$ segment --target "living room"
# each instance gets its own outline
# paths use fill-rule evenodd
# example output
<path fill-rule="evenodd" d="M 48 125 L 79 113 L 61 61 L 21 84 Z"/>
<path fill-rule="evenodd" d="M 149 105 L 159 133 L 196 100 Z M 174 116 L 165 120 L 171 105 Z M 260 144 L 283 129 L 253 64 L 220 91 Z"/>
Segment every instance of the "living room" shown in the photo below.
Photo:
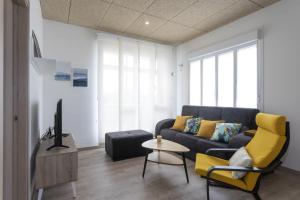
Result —
<path fill-rule="evenodd" d="M 296 0 L 32 0 L 4 0 L 1 4 L 1 14 L 6 20 L 1 20 L 0 40 L 1 86 L 0 110 L 1 150 L 1 187 L 3 199 L 119 199 L 298 199 L 300 186 L 299 137 L 300 126 L 298 115 L 300 97 L 297 92 L 299 82 L 298 75 L 300 26 L 298 22 L 300 2 Z M 28 50 L 28 78 L 21 69 L 18 81 L 11 76 L 9 42 L 9 27 L 17 33 L 11 37 L 25 37 L 21 28 L 26 28 L 28 43 L 11 48 L 23 47 Z M 25 125 L 27 133 L 25 138 L 9 137 L 9 125 L 18 122 Z M 14 102 L 27 102 L 24 110 L 20 109 L 20 114 L 9 115 L 17 104 L 9 103 L 17 96 L 25 99 Z M 22 80 L 27 95 L 10 96 L 14 90 L 10 85 L 22 88 Z M 21 29 L 13 28 L 8 21 L 19 19 Z M 15 6 L 15 17 L 9 18 L 9 10 Z M 15 149 L 13 144 L 18 141 L 26 143 Z M 16 193 L 27 192 L 16 196 L 12 192 L 17 184 Z M 14 173 L 16 163 L 20 166 L 19 173 Z M 22 112 L 27 113 L 23 123 Z M 18 67 L 18 62 L 11 62 L 13 66 Z M 21 173 L 26 178 L 18 179 Z M 20 155 L 26 155 L 22 161 Z M 53 145 L 59 146 L 48 150 Z M 21 162 L 25 162 L 22 169 Z M 13 160 L 16 155 L 19 159 Z"/>

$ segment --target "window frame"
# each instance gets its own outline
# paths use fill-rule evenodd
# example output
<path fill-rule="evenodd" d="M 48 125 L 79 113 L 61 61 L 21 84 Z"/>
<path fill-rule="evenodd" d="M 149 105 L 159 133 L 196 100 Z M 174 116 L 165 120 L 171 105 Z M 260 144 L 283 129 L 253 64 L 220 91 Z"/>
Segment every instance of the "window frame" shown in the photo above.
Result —
<path fill-rule="evenodd" d="M 190 81 L 190 72 L 191 74 L 190 67 L 192 62 L 199 61 L 201 70 L 200 77 L 200 91 L 201 99 L 198 105 L 203 106 L 203 60 L 210 57 L 215 57 L 215 92 L 216 104 L 215 106 L 219 107 L 218 96 L 218 60 L 219 56 L 226 53 L 233 52 L 234 78 L 233 85 L 234 89 L 233 94 L 233 107 L 237 107 L 236 103 L 237 99 L 237 54 L 238 50 L 243 48 L 250 47 L 256 45 L 257 53 L 257 105 L 257 109 L 263 110 L 263 66 L 262 68 L 263 62 L 262 57 L 263 49 L 263 45 L 262 40 L 255 39 L 251 41 L 225 48 L 200 55 L 193 58 L 189 60 L 188 65 L 188 72 L 189 80 L 188 84 L 189 88 L 188 101 L 190 105 L 191 100 Z"/>

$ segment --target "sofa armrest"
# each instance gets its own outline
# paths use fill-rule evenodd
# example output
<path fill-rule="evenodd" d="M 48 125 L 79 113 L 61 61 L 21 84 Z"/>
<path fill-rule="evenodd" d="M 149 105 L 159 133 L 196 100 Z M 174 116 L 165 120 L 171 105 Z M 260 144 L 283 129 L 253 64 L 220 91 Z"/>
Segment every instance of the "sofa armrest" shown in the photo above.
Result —
<path fill-rule="evenodd" d="M 175 121 L 175 119 L 164 119 L 166 120 L 162 120 L 157 123 L 155 129 L 155 138 L 158 135 L 160 135 L 161 130 L 167 128 L 171 128 L 173 125 Z"/>
<path fill-rule="evenodd" d="M 229 148 L 239 148 L 243 146 L 246 146 L 250 141 L 253 137 L 245 135 L 244 133 L 240 133 L 236 135 L 231 138 L 229 142 Z"/>

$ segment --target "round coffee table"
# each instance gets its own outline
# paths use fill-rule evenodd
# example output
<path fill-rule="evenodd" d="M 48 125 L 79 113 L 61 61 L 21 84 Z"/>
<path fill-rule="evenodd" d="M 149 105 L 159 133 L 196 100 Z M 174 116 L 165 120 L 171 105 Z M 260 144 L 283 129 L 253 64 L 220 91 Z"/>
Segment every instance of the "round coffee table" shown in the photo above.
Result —
<path fill-rule="evenodd" d="M 186 153 L 190 151 L 188 148 L 180 144 L 164 139 L 163 138 L 159 144 L 156 139 L 152 139 L 142 143 L 142 147 L 143 147 L 149 150 L 149 151 L 146 155 L 145 158 L 144 166 L 143 171 L 143 176 L 144 178 L 147 163 L 148 161 L 160 164 L 173 165 L 180 165 L 184 166 L 185 173 L 186 175 L 187 183 L 189 183 L 189 179 L 186 165 L 185 154 Z M 182 159 L 172 154 L 173 153 L 177 153 L 182 155 Z M 154 152 L 150 153 L 150 149 L 152 151 Z"/>

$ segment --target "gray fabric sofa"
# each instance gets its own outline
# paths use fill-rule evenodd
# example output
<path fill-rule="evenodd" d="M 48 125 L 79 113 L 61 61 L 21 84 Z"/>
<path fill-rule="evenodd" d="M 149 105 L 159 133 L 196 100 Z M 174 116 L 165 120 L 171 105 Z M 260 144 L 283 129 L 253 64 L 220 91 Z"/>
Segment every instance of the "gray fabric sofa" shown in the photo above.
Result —
<path fill-rule="evenodd" d="M 244 135 L 243 132 L 249 129 L 256 129 L 257 127 L 255 121 L 256 114 L 260 111 L 256 109 L 236 108 L 216 107 L 194 106 L 189 106 L 185 105 L 187 106 L 183 106 L 181 115 L 186 116 L 196 116 L 201 117 L 208 120 L 224 120 L 229 123 L 241 123 L 242 127 L 240 132 L 237 136 L 232 137 L 228 144 L 218 142 L 192 135 L 180 132 L 170 129 L 173 125 L 176 119 L 165 119 L 157 123 L 155 130 L 155 135 L 161 135 L 165 139 L 173 141 L 183 145 L 189 148 L 190 152 L 186 156 L 194 161 L 196 153 L 205 153 L 208 149 L 213 148 L 238 148 L 246 145 L 251 139 L 251 137 Z M 230 155 L 219 154 L 218 157 L 224 158 L 228 158 Z"/>

